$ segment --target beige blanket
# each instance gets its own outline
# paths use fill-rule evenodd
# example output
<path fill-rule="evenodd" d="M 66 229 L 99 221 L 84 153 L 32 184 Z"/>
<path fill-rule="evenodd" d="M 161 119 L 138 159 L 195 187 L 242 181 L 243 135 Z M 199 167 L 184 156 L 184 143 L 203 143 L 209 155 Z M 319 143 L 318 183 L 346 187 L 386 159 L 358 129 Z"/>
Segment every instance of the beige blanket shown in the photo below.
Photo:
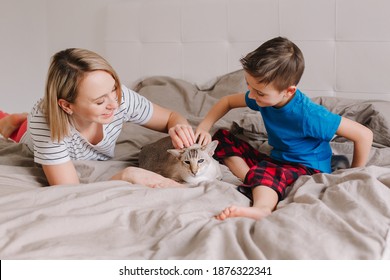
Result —
<path fill-rule="evenodd" d="M 0 139 L 0 259 L 390 259 L 390 154 L 389 133 L 390 115 L 388 102 L 376 101 L 337 100 L 332 98 L 317 98 L 316 101 L 339 113 L 355 119 L 370 127 L 376 133 L 368 167 L 337 171 L 332 174 L 318 174 L 314 176 L 303 176 L 290 188 L 287 198 L 280 202 L 276 211 L 262 221 L 240 218 L 218 221 L 212 217 L 230 204 L 249 205 L 249 200 L 236 190 L 237 179 L 224 167 L 224 181 L 202 183 L 183 189 L 154 189 L 121 181 L 107 181 L 113 174 L 129 165 L 137 165 L 137 157 L 142 145 L 166 136 L 131 124 L 127 124 L 118 142 L 115 159 L 105 162 L 75 161 L 83 185 L 46 187 L 47 183 L 41 168 L 33 163 L 31 155 L 25 146 Z M 241 71 L 228 74 L 201 88 L 185 82 L 164 77 L 153 77 L 139 84 L 138 91 L 156 103 L 177 110 L 186 115 L 194 126 L 200 121 L 212 104 L 224 95 L 245 90 L 246 86 Z M 233 111 L 215 125 L 215 129 L 221 127 L 230 128 L 257 148 L 266 152 L 269 148 L 259 115 L 247 109 Z M 334 151 L 351 157 L 352 145 L 343 139 L 336 138 L 332 144 Z"/>

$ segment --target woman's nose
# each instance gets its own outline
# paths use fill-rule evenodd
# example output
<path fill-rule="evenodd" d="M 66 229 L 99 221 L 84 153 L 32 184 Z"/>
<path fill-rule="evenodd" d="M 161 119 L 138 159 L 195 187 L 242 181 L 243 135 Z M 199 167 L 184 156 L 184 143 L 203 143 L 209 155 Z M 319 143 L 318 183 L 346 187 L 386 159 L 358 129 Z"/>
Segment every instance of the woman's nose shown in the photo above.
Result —
<path fill-rule="evenodd" d="M 118 105 L 118 101 L 115 95 L 115 98 L 110 98 L 110 102 L 108 104 L 108 108 L 113 109 L 114 109 L 118 108 L 119 104 Z"/>

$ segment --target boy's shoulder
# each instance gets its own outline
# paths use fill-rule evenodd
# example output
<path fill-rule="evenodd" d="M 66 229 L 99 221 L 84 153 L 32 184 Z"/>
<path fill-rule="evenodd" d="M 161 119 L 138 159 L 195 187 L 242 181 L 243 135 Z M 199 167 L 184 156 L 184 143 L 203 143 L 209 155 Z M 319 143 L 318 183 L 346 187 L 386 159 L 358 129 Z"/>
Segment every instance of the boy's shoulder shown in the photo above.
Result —
<path fill-rule="evenodd" d="M 315 102 L 308 96 L 300 90 L 298 88 L 295 93 L 297 101 L 297 103 L 300 103 L 304 105 L 304 106 L 316 108 L 320 107 L 321 108 L 325 109 L 327 108 Z"/>

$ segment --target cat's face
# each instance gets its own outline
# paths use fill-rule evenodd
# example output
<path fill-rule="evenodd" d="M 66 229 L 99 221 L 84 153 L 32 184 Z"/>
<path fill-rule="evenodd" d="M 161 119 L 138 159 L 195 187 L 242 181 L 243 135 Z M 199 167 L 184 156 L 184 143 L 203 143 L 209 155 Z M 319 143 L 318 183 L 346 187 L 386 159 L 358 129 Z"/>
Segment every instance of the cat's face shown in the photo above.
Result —
<path fill-rule="evenodd" d="M 216 147 L 217 147 L 218 141 L 215 140 L 207 145 L 203 146 L 199 145 L 200 144 L 195 144 L 190 147 L 181 149 L 171 149 L 167 151 L 177 158 L 183 168 L 188 174 L 187 176 L 194 177 L 200 176 L 206 172 L 207 168 L 212 160 L 212 156 Z"/>

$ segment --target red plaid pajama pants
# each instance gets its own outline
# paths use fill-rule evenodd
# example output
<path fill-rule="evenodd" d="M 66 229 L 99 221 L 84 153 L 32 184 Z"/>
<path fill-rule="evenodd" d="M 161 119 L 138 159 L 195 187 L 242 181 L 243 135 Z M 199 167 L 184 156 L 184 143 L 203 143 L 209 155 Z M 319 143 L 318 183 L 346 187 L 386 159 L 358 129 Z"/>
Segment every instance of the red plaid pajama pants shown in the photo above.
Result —
<path fill-rule="evenodd" d="M 312 175 L 321 172 L 318 170 L 307 167 L 301 164 L 288 162 L 283 162 L 277 161 L 262 153 L 255 149 L 246 142 L 236 137 L 227 130 L 219 130 L 213 135 L 213 140 L 218 140 L 219 144 L 215 151 L 214 156 L 219 162 L 223 163 L 223 159 L 227 157 L 236 156 L 243 158 L 250 169 L 246 175 L 243 184 L 238 187 L 238 190 L 247 196 L 252 199 L 252 188 L 259 186 L 266 186 L 276 191 L 280 201 L 285 197 L 286 188 L 297 180 L 300 175 Z"/>

